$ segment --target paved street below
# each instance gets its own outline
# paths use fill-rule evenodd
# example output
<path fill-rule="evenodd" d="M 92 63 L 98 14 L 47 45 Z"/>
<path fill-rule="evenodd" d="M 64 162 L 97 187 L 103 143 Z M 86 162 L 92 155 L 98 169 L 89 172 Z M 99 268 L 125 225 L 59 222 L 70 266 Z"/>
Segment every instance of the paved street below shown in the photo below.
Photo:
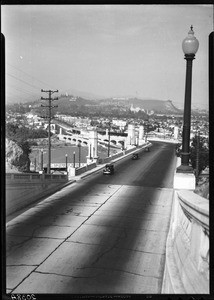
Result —
<path fill-rule="evenodd" d="M 66 187 L 35 205 L 7 223 L 6 231 L 7 237 L 7 292 L 17 293 L 92 294 L 123 294 L 155 294 L 161 292 L 165 258 L 165 246 L 169 226 L 173 194 L 172 184 L 175 167 L 175 158 L 174 145 L 165 143 L 154 143 L 150 152 L 141 152 L 139 160 L 134 161 L 129 158 L 115 165 L 115 175 L 107 176 L 103 175 L 101 171 Z"/>

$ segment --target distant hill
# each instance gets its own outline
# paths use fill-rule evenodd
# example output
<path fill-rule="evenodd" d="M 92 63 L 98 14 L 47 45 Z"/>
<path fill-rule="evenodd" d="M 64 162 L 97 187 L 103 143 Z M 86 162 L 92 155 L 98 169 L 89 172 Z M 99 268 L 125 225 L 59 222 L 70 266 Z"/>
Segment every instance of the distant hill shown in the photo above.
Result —
<path fill-rule="evenodd" d="M 153 99 L 148 100 L 144 100 L 136 98 L 120 99 L 122 98 L 109 98 L 111 99 L 106 99 L 97 101 L 100 105 L 104 105 L 121 106 L 121 105 L 128 108 L 132 108 L 130 107 L 143 109 L 146 111 L 153 111 L 156 113 L 166 113 L 164 114 L 173 113 L 181 113 L 181 110 L 176 108 L 173 104 L 171 100 L 163 101 L 165 100 L 151 100 Z"/>
<path fill-rule="evenodd" d="M 180 113 L 181 111 L 174 106 L 172 102 L 173 101 L 167 100 L 168 101 L 160 100 L 143 100 L 136 98 L 120 99 L 122 98 L 112 98 L 97 100 L 90 100 L 80 97 L 76 97 L 72 95 L 64 96 L 64 95 L 59 98 L 59 100 L 58 105 L 63 106 L 70 106 L 68 107 L 75 106 L 87 106 L 89 110 L 89 108 L 93 106 L 103 107 L 111 106 L 113 110 L 117 107 L 119 108 L 119 107 L 123 109 L 138 108 L 145 111 L 153 111 L 156 113 Z"/>
<path fill-rule="evenodd" d="M 114 114 L 115 117 L 127 117 L 130 112 L 136 116 L 135 112 L 139 112 L 143 115 L 151 114 L 151 112 L 155 113 L 166 114 L 182 114 L 183 110 L 176 107 L 171 100 L 144 99 L 140 99 L 135 97 L 116 97 L 95 99 L 95 97 L 91 99 L 75 94 L 68 94 L 67 92 L 64 94 L 58 95 L 58 101 L 53 101 L 54 105 L 58 105 L 57 112 L 65 114 L 69 114 L 79 116 L 83 115 L 94 116 L 108 116 L 108 114 L 111 118 Z M 34 101 L 23 104 L 23 106 L 28 106 L 31 104 L 32 108 L 37 108 L 38 111 L 41 106 L 42 102 L 43 101 L 39 100 Z M 204 110 L 197 110 L 192 109 L 192 114 L 204 114 L 207 112 Z"/>
<path fill-rule="evenodd" d="M 103 96 L 92 93 L 81 91 L 74 89 L 70 89 L 62 93 L 69 95 L 74 95 L 72 96 L 83 98 L 89 100 L 95 100 L 102 99 L 105 97 Z"/>

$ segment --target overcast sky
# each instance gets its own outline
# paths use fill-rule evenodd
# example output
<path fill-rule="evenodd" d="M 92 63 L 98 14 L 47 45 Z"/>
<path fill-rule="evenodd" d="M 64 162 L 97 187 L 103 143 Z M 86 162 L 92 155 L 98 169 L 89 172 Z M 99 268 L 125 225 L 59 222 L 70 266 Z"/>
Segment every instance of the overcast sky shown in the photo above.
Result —
<path fill-rule="evenodd" d="M 26 99 L 32 95 L 38 100 L 42 95 L 40 89 L 59 89 L 59 94 L 73 89 L 107 97 L 112 96 L 134 96 L 144 99 L 172 100 L 177 107 L 183 108 L 184 98 L 186 62 L 182 50 L 182 41 L 187 35 L 191 25 L 199 42 L 199 49 L 193 62 L 192 107 L 208 108 L 208 36 L 213 30 L 213 6 L 209 5 L 55 5 L 1 5 L 2 31 L 6 40 L 6 67 L 7 101 L 13 100 L 19 102 L 21 98 Z"/>

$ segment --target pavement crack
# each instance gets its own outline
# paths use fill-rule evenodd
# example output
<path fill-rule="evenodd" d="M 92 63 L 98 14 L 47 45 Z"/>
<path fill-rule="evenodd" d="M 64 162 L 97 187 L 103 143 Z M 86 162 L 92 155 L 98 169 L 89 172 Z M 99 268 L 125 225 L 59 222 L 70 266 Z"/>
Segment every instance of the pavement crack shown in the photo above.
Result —
<path fill-rule="evenodd" d="M 125 250 L 129 250 L 130 251 L 143 253 L 147 254 L 158 255 L 165 255 L 165 253 L 152 252 L 139 250 L 135 249 L 127 248 L 122 248 Z M 115 247 L 115 248 L 120 249 L 119 247 Z"/>
<path fill-rule="evenodd" d="M 96 212 L 107 202 L 110 198 L 122 188 L 122 185 L 110 195 L 109 196 L 106 200 L 107 201 L 105 201 L 99 206 L 95 210 L 91 215 L 86 218 L 84 222 L 79 225 L 76 229 L 76 230 L 73 231 L 70 236 L 69 236 L 63 241 L 67 241 L 78 229 L 92 217 L 95 213 Z"/>
<path fill-rule="evenodd" d="M 7 253 L 6 257 L 8 257 L 11 253 L 12 252 L 15 250 L 16 250 L 23 246 L 24 244 L 32 239 L 32 236 L 30 236 L 30 237 L 23 241 L 19 243 L 14 243 L 14 244 L 12 243 L 9 247 L 8 251 L 7 249 Z"/>
<path fill-rule="evenodd" d="M 118 237 L 115 242 L 112 246 L 106 249 L 106 251 L 99 253 L 98 256 L 94 261 L 94 262 L 91 263 L 91 266 L 95 265 L 102 257 L 111 251 L 115 248 L 116 248 L 117 243 L 122 239 L 124 238 L 125 235 L 126 238 L 126 233 L 124 230 L 124 236 L 122 234 L 119 236 Z"/>
<path fill-rule="evenodd" d="M 28 266 L 32 267 L 30 266 L 34 267 L 38 267 L 38 263 L 37 265 L 29 264 L 10 264 L 12 265 L 9 264 L 5 267 L 17 267 L 24 266 Z"/>
<path fill-rule="evenodd" d="M 34 273 L 45 274 L 51 275 L 55 275 L 69 278 L 81 279 L 94 278 L 97 276 L 76 276 L 61 274 L 53 272 L 48 272 L 34 271 Z"/>
<path fill-rule="evenodd" d="M 124 270 L 115 268 L 111 268 L 99 267 L 83 267 L 81 268 L 76 268 L 80 270 L 83 269 L 98 269 L 102 270 L 113 271 L 120 272 L 133 275 L 135 276 L 146 277 L 160 279 L 162 278 L 160 276 L 150 275 L 145 275 L 138 273 Z"/>

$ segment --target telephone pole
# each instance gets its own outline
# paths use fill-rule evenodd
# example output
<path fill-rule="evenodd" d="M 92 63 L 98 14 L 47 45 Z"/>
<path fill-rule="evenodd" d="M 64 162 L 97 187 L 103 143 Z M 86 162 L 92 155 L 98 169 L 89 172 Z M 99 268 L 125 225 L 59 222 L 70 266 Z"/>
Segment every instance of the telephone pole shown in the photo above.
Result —
<path fill-rule="evenodd" d="M 48 93 L 49 97 L 47 98 L 45 98 L 41 97 L 41 100 L 48 100 L 48 105 L 41 105 L 41 107 L 45 107 L 48 108 L 48 116 L 47 116 L 43 118 L 48 118 L 48 164 L 47 173 L 50 174 L 51 164 L 51 122 L 52 116 L 51 111 L 52 113 L 52 108 L 57 107 L 59 106 L 52 106 L 51 103 L 52 101 L 57 100 L 58 100 L 58 96 L 57 98 L 51 98 L 52 94 L 56 92 L 58 93 L 58 90 L 54 91 L 50 90 L 45 90 L 41 89 L 41 93 L 42 92 Z"/>

